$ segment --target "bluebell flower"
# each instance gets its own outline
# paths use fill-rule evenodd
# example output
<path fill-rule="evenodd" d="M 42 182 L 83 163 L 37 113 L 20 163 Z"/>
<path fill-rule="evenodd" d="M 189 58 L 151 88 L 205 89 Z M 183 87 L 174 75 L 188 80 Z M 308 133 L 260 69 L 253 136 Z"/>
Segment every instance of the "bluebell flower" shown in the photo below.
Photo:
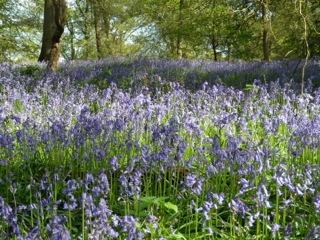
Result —
<path fill-rule="evenodd" d="M 122 218 L 121 225 L 121 229 L 123 233 L 127 233 L 128 235 L 129 236 L 126 238 L 124 239 L 129 240 L 142 239 L 143 235 L 142 236 L 141 232 L 138 232 L 136 226 L 136 220 L 131 216 L 125 216 Z"/>
<path fill-rule="evenodd" d="M 98 180 L 97 180 L 99 184 L 99 189 L 100 187 L 101 193 L 105 194 L 106 196 L 109 191 L 109 182 L 107 177 L 105 173 L 104 174 L 104 169 L 101 169 L 98 176 Z"/>
<path fill-rule="evenodd" d="M 293 234 L 293 228 L 292 230 L 293 226 L 290 224 L 288 224 L 284 227 L 283 232 L 283 236 L 289 236 Z"/>
<path fill-rule="evenodd" d="M 0 216 L 7 225 L 8 223 L 8 229 L 7 233 L 11 236 L 11 235 L 15 235 L 19 237 L 21 235 L 18 223 L 17 218 L 15 214 L 13 209 L 8 205 L 7 205 L 4 200 L 0 195 Z"/>
<path fill-rule="evenodd" d="M 268 191 L 266 187 L 263 183 L 260 183 L 257 190 L 257 196 L 258 204 L 259 208 L 263 207 L 270 208 L 271 206 L 268 200 L 268 199 L 270 195 L 268 192 Z"/>
<path fill-rule="evenodd" d="M 84 186 L 86 191 L 90 190 L 91 186 L 92 183 L 93 185 L 95 181 L 93 175 L 91 173 L 87 173 L 85 176 L 84 180 L 82 181 L 82 185 Z"/>
<path fill-rule="evenodd" d="M 28 210 L 36 210 L 38 208 L 36 204 L 32 203 L 27 206 Z"/>
<path fill-rule="evenodd" d="M 0 165 L 5 166 L 9 165 L 8 164 L 7 160 L 1 159 L 0 160 Z"/>
<path fill-rule="evenodd" d="M 78 185 L 76 180 L 72 179 L 70 179 L 70 181 L 69 179 L 65 185 L 65 187 L 62 191 L 63 194 L 67 195 L 73 191 L 77 190 L 78 186 L 76 185 Z"/>
<path fill-rule="evenodd" d="M 230 208 L 234 213 L 235 214 L 239 214 L 244 218 L 247 212 L 249 212 L 250 209 L 240 200 L 238 199 L 233 199 L 232 198 L 231 203 L 228 204 Z"/>
<path fill-rule="evenodd" d="M 150 224 L 147 227 L 147 228 L 149 231 L 153 231 L 157 229 L 158 229 L 159 225 L 158 223 L 159 219 L 155 216 L 151 214 L 150 214 L 146 217 L 145 222 L 146 220 L 146 223 Z M 149 229 L 149 227 L 150 225 L 152 229 Z"/>
<path fill-rule="evenodd" d="M 292 199 L 290 198 L 286 199 L 285 199 L 281 202 L 283 203 L 282 206 L 278 207 L 281 209 L 284 209 L 290 205 L 292 201 Z"/>
<path fill-rule="evenodd" d="M 109 165 L 112 171 L 115 172 L 118 168 L 119 164 L 118 162 L 118 158 L 116 156 L 112 156 L 110 160 L 109 161 Z"/>
<path fill-rule="evenodd" d="M 149 214 L 146 218 L 146 223 L 152 223 L 156 221 L 157 221 L 158 218 L 155 216 L 151 214 Z"/>
<path fill-rule="evenodd" d="M 15 183 L 11 183 L 9 189 L 11 193 L 15 195 L 17 190 L 18 184 L 19 183 L 13 182 Z"/>
<path fill-rule="evenodd" d="M 241 185 L 241 189 L 239 191 L 240 196 L 242 194 L 243 194 L 248 191 L 251 190 L 252 186 L 253 188 L 253 184 L 251 182 L 244 178 L 241 178 L 238 182 L 239 185 Z"/>
<path fill-rule="evenodd" d="M 105 200 L 101 198 L 97 207 L 93 205 L 92 218 L 93 220 L 91 224 L 91 231 L 88 235 L 90 240 L 91 239 L 106 239 L 104 238 L 113 239 L 118 238 L 119 234 L 119 233 L 114 230 L 112 226 L 114 224 L 113 220 L 109 225 L 109 220 L 113 211 L 109 210 Z"/>
<path fill-rule="evenodd" d="M 49 222 L 46 227 L 47 231 L 47 236 L 48 236 L 50 240 L 70 240 L 71 238 L 71 237 L 67 229 L 65 229 L 63 225 L 64 225 L 66 221 L 65 217 L 59 215 L 55 215 Z"/>
<path fill-rule="evenodd" d="M 42 240 L 42 238 L 40 234 L 39 227 L 37 226 L 33 228 L 32 228 L 27 234 L 25 238 L 22 239 L 24 240 Z"/>
<path fill-rule="evenodd" d="M 208 234 L 209 235 L 213 235 L 213 232 L 212 228 L 208 227 L 207 226 L 206 230 Z"/>
<path fill-rule="evenodd" d="M 306 240 L 313 240 L 320 239 L 320 226 L 314 226 L 313 228 L 312 226 L 311 232 L 306 236 Z"/>
<path fill-rule="evenodd" d="M 71 210 L 71 211 L 76 209 L 78 206 L 77 201 L 71 193 L 70 193 L 67 195 L 71 198 L 67 201 L 69 202 L 64 202 L 63 209 L 70 210 Z"/>
<path fill-rule="evenodd" d="M 275 238 L 276 232 L 278 232 L 280 229 L 280 225 L 278 224 L 272 224 L 271 229 L 272 237 Z"/>
<path fill-rule="evenodd" d="M 92 195 L 87 193 L 88 194 L 84 193 L 83 192 L 82 197 L 83 202 L 87 208 L 86 209 L 92 208 L 94 206 L 93 202 L 93 198 Z"/>
<path fill-rule="evenodd" d="M 320 213 L 320 194 L 316 195 L 313 202 L 317 213 Z"/>
<path fill-rule="evenodd" d="M 195 175 L 189 174 L 188 173 L 185 179 L 184 183 L 187 188 L 191 190 L 191 192 L 192 192 L 197 195 L 200 195 L 202 190 L 202 185 L 204 181 L 205 180 L 201 177 Z"/>

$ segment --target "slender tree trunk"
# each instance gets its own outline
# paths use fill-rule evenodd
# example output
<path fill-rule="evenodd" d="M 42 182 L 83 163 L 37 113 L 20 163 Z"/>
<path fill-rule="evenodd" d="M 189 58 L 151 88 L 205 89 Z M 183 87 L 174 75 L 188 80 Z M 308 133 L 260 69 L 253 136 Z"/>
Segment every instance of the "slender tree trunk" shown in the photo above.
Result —
<path fill-rule="evenodd" d="M 270 61 L 270 54 L 269 29 L 269 25 L 268 8 L 268 0 L 262 0 L 262 6 L 263 24 L 263 60 L 268 61 Z"/>
<path fill-rule="evenodd" d="M 90 37 L 89 30 L 90 32 L 89 25 L 90 20 L 89 17 L 89 13 L 90 5 L 89 0 L 78 0 L 75 2 L 78 8 L 77 9 L 79 12 L 83 21 L 81 30 L 83 34 L 84 38 L 84 49 L 83 58 L 86 60 L 90 59 L 89 58 L 89 51 L 90 53 L 89 46 Z M 84 2 L 84 8 L 82 8 L 81 3 L 82 2 Z"/>
<path fill-rule="evenodd" d="M 90 53 L 89 46 L 90 37 L 89 34 L 89 29 L 88 24 L 85 24 L 83 32 L 84 34 L 84 38 L 85 44 L 84 42 L 85 48 L 84 55 L 84 59 L 87 60 L 89 59 L 89 51 Z"/>
<path fill-rule="evenodd" d="M 66 4 L 65 0 L 45 0 L 45 2 L 43 32 L 42 44 L 41 51 L 38 61 L 47 63 L 48 69 L 55 71 L 57 66 L 61 48 L 61 38 L 64 31 L 65 22 L 66 14 Z"/>
<path fill-rule="evenodd" d="M 74 43 L 74 31 L 71 36 L 71 42 L 70 46 L 71 48 L 71 60 L 75 60 L 76 58 L 75 50 Z"/>
<path fill-rule="evenodd" d="M 182 39 L 180 38 L 182 37 L 178 35 L 177 40 L 176 50 L 176 54 L 178 58 L 182 58 L 182 54 L 181 41 Z"/>
<path fill-rule="evenodd" d="M 169 39 L 169 43 L 170 49 L 171 57 L 175 57 L 176 55 L 176 51 L 175 40 L 175 36 L 169 36 L 168 39 Z"/>
<path fill-rule="evenodd" d="M 181 29 L 178 29 L 177 39 L 176 50 L 176 54 L 178 58 L 182 58 L 182 49 L 181 44 L 182 46 L 182 36 Z M 180 0 L 179 5 L 179 25 L 182 26 L 182 9 L 183 11 L 184 0 Z"/>
<path fill-rule="evenodd" d="M 109 39 L 110 35 L 111 28 L 110 25 L 110 15 L 111 9 L 110 11 L 111 5 L 109 1 L 110 0 L 105 0 L 104 2 L 103 11 L 102 18 L 103 16 L 104 30 L 103 30 L 105 37 L 105 41 L 106 55 L 110 54 L 111 53 L 110 38 Z"/>
<path fill-rule="evenodd" d="M 218 43 L 217 38 L 217 30 L 216 32 L 217 27 L 215 18 L 212 18 L 212 22 L 211 33 L 212 31 L 211 40 L 211 46 L 214 56 L 214 61 L 218 61 L 217 50 Z M 216 7 L 216 1 L 214 0 L 211 3 L 211 11 L 214 12 L 214 10 Z"/>
<path fill-rule="evenodd" d="M 212 34 L 211 39 L 211 45 L 214 55 L 214 61 L 218 61 L 217 54 L 217 46 L 216 39 L 214 34 Z"/>
<path fill-rule="evenodd" d="M 71 53 L 70 60 L 74 60 L 76 59 L 75 48 L 74 40 L 75 36 L 75 31 L 73 22 L 70 21 L 69 23 L 68 21 L 66 25 L 69 31 L 70 37 L 70 47 Z"/>
<path fill-rule="evenodd" d="M 98 58 L 98 59 L 102 59 L 103 57 L 102 43 L 101 38 L 101 29 L 99 25 L 100 19 L 100 13 L 98 8 L 98 4 L 96 0 L 93 0 L 92 3 L 93 11 L 94 25 L 95 31 L 96 43 L 96 47 Z"/>

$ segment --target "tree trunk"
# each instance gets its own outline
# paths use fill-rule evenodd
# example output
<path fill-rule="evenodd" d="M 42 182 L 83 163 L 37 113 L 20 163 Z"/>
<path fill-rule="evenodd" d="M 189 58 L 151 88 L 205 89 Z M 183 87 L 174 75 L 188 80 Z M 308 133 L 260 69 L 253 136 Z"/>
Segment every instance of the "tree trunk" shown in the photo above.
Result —
<path fill-rule="evenodd" d="M 73 60 L 77 59 L 76 58 L 75 45 L 74 41 L 75 37 L 75 30 L 73 22 L 69 21 L 66 25 L 69 31 L 70 38 L 69 42 L 70 40 L 70 55 L 68 59 Z"/>
<path fill-rule="evenodd" d="M 216 39 L 214 34 L 212 34 L 211 39 L 211 45 L 214 55 L 214 61 L 218 61 L 217 52 L 217 48 Z"/>
<path fill-rule="evenodd" d="M 268 61 L 270 61 L 270 55 L 269 38 L 269 25 L 268 8 L 268 0 L 262 0 L 262 6 L 263 24 L 263 60 Z"/>
<path fill-rule="evenodd" d="M 182 58 L 182 33 L 181 29 L 178 29 L 177 39 L 176 50 L 176 54 L 178 58 Z M 184 2 L 184 0 L 180 0 L 179 5 L 179 17 L 178 21 L 181 28 L 182 25 L 182 21 L 183 21 L 182 13 Z"/>
<path fill-rule="evenodd" d="M 80 28 L 84 38 L 83 49 L 84 49 L 81 55 L 82 55 L 81 58 L 85 60 L 88 60 L 89 58 L 90 48 L 89 44 L 90 40 L 90 30 L 89 26 L 90 22 L 89 16 L 90 10 L 90 4 L 89 0 L 76 0 L 75 3 L 77 5 L 77 9 L 76 9 L 79 13 L 80 19 L 82 19 L 81 26 L 81 28 Z M 84 6 L 81 5 L 83 4 Z"/>
<path fill-rule="evenodd" d="M 98 59 L 102 59 L 103 57 L 102 45 L 101 36 L 101 30 L 99 25 L 100 19 L 100 13 L 98 8 L 98 4 L 97 1 L 92 1 L 93 13 L 94 25 L 95 31 L 96 43 L 96 47 L 97 51 Z"/>
<path fill-rule="evenodd" d="M 70 39 L 71 43 L 70 41 L 71 53 L 71 60 L 75 60 L 76 58 L 76 54 L 74 44 L 74 33 L 73 31 L 71 35 L 70 33 L 71 37 L 71 41 Z"/>
<path fill-rule="evenodd" d="M 65 0 L 45 0 L 45 2 L 43 32 L 42 44 L 41 51 L 38 61 L 42 62 L 46 62 L 49 70 L 55 71 L 57 66 L 61 48 L 61 38 L 64 31 L 65 22 L 66 14 L 66 4 Z"/>
<path fill-rule="evenodd" d="M 106 49 L 105 56 L 111 54 L 110 37 L 111 25 L 110 27 L 111 22 L 110 21 L 111 10 L 111 5 L 109 1 L 107 0 L 103 1 L 103 3 L 104 5 L 102 11 L 103 14 L 102 14 L 104 25 L 104 30 L 103 30 L 105 37 L 105 47 Z"/>

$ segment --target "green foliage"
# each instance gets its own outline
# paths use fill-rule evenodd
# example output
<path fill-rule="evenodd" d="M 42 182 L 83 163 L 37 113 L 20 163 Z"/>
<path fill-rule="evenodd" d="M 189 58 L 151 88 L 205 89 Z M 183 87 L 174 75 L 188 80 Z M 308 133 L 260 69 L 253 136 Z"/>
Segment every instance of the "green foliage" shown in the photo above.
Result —
<path fill-rule="evenodd" d="M 103 70 L 88 81 L 88 84 L 92 84 L 96 86 L 100 89 L 106 89 L 110 83 L 109 84 L 108 77 L 112 75 L 112 70 L 110 69 L 106 69 L 104 70 Z"/>
<path fill-rule="evenodd" d="M 86 1 L 71 0 L 68 11 L 68 21 L 63 35 L 62 54 L 63 58 L 67 60 L 83 59 L 85 60 L 118 55 L 141 54 L 154 57 L 213 59 L 218 61 L 225 60 L 252 60 L 263 59 L 262 42 L 262 31 L 263 27 L 261 1 L 252 2 L 235 0 L 230 1 L 222 0 L 201 0 L 197 1 L 175 0 L 164 1 L 148 0 L 139 1 L 139 5 L 129 0 L 122 1 L 118 0 Z M 0 17 L 5 20 L 0 23 L 0 61 L 21 61 L 36 60 L 39 50 L 39 42 L 41 38 L 42 21 L 34 21 L 43 17 L 42 1 L 25 0 L 13 1 L 2 1 Z M 278 1 L 268 0 L 269 22 L 268 31 L 271 59 L 296 58 L 303 58 L 306 54 L 306 46 L 303 37 L 305 31 L 299 6 L 296 2 Z M 301 10 L 307 22 L 307 38 L 311 57 L 319 55 L 319 22 L 320 8 L 316 1 L 311 1 L 307 3 L 301 2 Z M 100 42 L 99 55 L 96 42 Z"/>
<path fill-rule="evenodd" d="M 16 68 L 15 69 L 16 72 L 20 73 L 20 75 L 24 75 L 28 76 L 33 77 L 38 73 L 41 71 L 43 71 L 43 67 L 39 65 L 35 64 L 26 64 L 28 65 L 22 64 L 24 65 L 19 66 Z"/>

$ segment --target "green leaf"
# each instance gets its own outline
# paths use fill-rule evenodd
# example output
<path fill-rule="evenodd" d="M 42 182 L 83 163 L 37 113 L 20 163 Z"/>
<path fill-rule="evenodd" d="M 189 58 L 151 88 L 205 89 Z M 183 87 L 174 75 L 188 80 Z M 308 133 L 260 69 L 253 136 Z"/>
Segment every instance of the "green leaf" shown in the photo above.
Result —
<path fill-rule="evenodd" d="M 170 202 L 166 202 L 165 204 L 164 202 L 164 205 L 167 209 L 172 210 L 176 213 L 178 213 L 178 209 L 177 205 L 175 205 Z"/>
<path fill-rule="evenodd" d="M 246 84 L 244 90 L 251 90 L 252 89 L 252 85 L 250 84 Z"/>
<path fill-rule="evenodd" d="M 169 198 L 170 197 L 160 197 L 155 199 L 154 198 L 153 203 L 154 203 L 158 205 L 165 202 L 165 200 Z"/>
<path fill-rule="evenodd" d="M 171 238 L 178 239 L 185 239 L 186 240 L 186 238 L 182 235 L 184 234 L 179 233 L 174 234 L 170 235 L 170 238 L 168 239 L 173 239 Z"/>
<path fill-rule="evenodd" d="M 142 202 L 151 204 L 152 203 L 153 203 L 156 198 L 157 197 L 152 196 L 150 197 L 141 197 L 140 200 Z"/>

